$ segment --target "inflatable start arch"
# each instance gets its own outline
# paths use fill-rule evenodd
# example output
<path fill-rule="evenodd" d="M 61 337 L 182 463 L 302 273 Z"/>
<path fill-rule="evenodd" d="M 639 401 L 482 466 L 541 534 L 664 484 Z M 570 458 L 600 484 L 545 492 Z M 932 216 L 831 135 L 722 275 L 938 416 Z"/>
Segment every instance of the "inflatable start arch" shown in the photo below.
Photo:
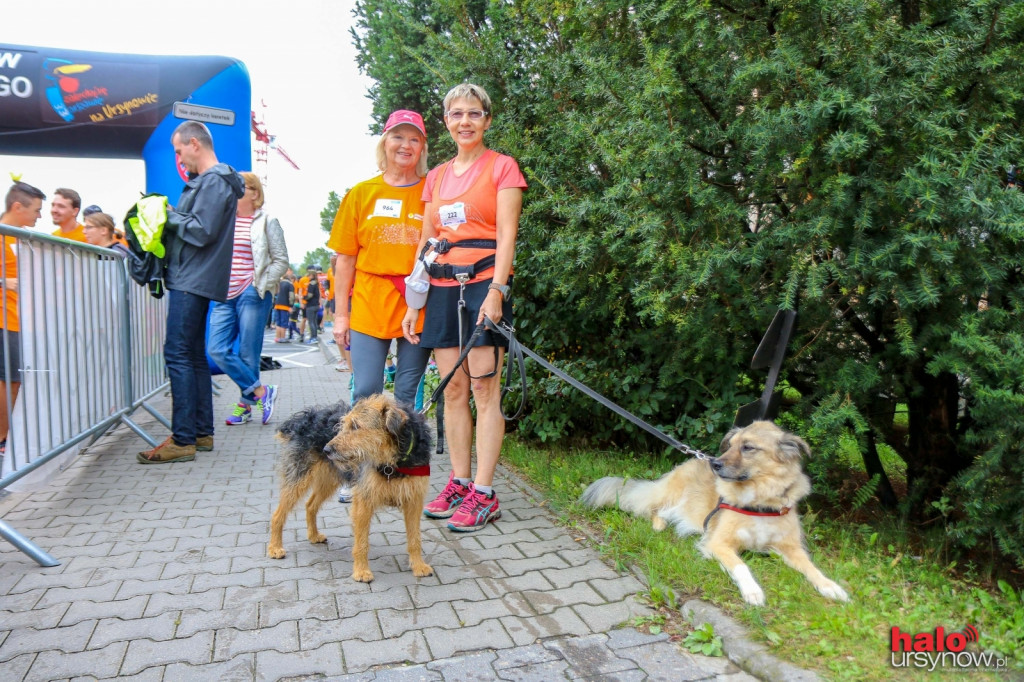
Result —
<path fill-rule="evenodd" d="M 251 87 L 246 67 L 236 59 L 214 56 L 157 56 L 114 54 L 0 44 L 0 153 L 16 155 L 143 159 L 146 170 L 146 191 L 166 194 L 175 203 L 186 179 L 169 142 L 174 129 L 184 120 L 200 120 L 210 128 L 219 160 L 241 170 L 251 169 Z"/>

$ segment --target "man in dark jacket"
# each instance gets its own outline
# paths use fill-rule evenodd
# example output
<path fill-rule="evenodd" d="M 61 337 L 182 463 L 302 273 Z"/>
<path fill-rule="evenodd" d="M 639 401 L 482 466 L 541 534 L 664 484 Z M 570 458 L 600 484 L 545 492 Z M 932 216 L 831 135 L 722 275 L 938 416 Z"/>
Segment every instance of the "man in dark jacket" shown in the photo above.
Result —
<path fill-rule="evenodd" d="M 140 453 L 137 459 L 144 464 L 194 460 L 196 450 L 212 450 L 214 433 L 211 377 L 205 347 L 207 312 L 211 300 L 226 301 L 231 266 L 237 201 L 245 192 L 243 178 L 232 167 L 218 162 L 209 130 L 203 123 L 187 120 L 177 127 L 171 139 L 175 153 L 190 177 L 174 210 L 169 210 L 164 232 L 167 247 L 165 285 L 168 292 L 168 316 L 164 355 L 172 392 L 172 435 L 156 448 Z"/>

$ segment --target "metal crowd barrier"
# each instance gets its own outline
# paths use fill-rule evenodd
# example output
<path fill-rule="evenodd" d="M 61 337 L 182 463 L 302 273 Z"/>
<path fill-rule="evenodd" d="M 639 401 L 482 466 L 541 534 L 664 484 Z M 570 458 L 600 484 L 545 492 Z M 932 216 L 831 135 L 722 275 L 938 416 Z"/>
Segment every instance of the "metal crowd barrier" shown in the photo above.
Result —
<path fill-rule="evenodd" d="M 21 343 L 21 386 L 10 380 L 2 384 L 9 427 L 5 451 L 0 457 L 0 491 L 81 443 L 90 444 L 116 425 L 123 423 L 154 447 L 158 442 L 130 418 L 141 406 L 169 429 L 171 423 L 148 403 L 167 387 L 163 356 L 167 299 L 156 299 L 129 278 L 123 257 L 116 251 L 0 224 L 0 278 L 9 286 L 16 274 L 17 313 L 20 323 L 20 335 L 8 333 L 11 299 L 6 289 L 0 297 L 0 341 L 6 377 L 16 378 L 16 368 L 10 366 L 13 343 Z M 0 535 L 42 565 L 55 567 L 58 563 L 0 518 Z M 16 273 L 8 272 L 8 249 L 14 250 Z"/>

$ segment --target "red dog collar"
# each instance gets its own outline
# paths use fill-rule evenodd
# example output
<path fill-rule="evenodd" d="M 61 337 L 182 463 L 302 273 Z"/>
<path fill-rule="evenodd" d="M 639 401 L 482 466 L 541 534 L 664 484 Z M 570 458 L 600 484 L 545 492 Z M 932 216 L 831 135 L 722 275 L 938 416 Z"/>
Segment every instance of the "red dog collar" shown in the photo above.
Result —
<path fill-rule="evenodd" d="M 726 504 L 721 497 L 718 503 L 707 516 L 704 521 L 703 527 L 704 533 L 706 533 L 710 522 L 714 515 L 718 513 L 721 509 L 728 509 L 743 514 L 753 516 L 784 516 L 789 513 L 791 507 L 783 507 L 777 510 L 757 508 L 740 507 Z"/>
<path fill-rule="evenodd" d="M 399 476 L 430 476 L 430 469 L 429 465 L 425 465 L 410 467 L 401 467 L 403 466 L 394 467 L 390 465 L 385 465 L 377 468 L 378 472 L 389 480 L 394 477 Z"/>

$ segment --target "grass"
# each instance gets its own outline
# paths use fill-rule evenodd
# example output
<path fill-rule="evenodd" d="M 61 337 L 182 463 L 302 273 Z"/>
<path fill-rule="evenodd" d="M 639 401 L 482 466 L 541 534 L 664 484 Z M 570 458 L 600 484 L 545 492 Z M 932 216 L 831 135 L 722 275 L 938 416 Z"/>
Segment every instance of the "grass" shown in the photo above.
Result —
<path fill-rule="evenodd" d="M 635 565 L 645 574 L 650 588 L 647 597 L 658 609 L 675 611 L 688 598 L 697 597 L 721 607 L 749 629 L 754 638 L 768 645 L 775 656 L 835 680 L 946 679 L 1000 679 L 1024 676 L 1024 595 L 1008 583 L 983 579 L 976 567 L 942 562 L 943 550 L 922 550 L 913 533 L 890 522 L 871 525 L 845 518 L 830 518 L 803 503 L 800 509 L 811 555 L 825 574 L 841 583 L 852 598 L 848 604 L 835 603 L 818 595 L 805 579 L 775 557 L 748 553 L 744 558 L 767 595 L 767 607 L 746 606 L 731 580 L 716 562 L 702 558 L 692 538 L 679 539 L 669 532 L 655 533 L 648 522 L 614 510 L 590 511 L 576 502 L 587 484 L 605 475 L 656 478 L 682 460 L 675 458 L 617 452 L 537 448 L 509 437 L 503 449 L 503 462 L 518 471 L 549 498 L 553 510 L 569 525 L 585 526 L 600 536 L 599 550 L 620 569 Z M 991 651 L 1007 661 L 1007 670 L 996 672 L 952 671 L 928 673 L 906 668 L 894 669 L 890 661 L 890 630 L 894 626 L 911 633 L 931 633 L 940 625 L 947 633 L 961 630 L 969 623 L 979 630 L 981 640 L 968 651 Z M 675 632 L 689 646 L 714 648 L 714 632 L 689 633 Z M 669 619 L 657 628 L 681 627 L 678 619 Z"/>

